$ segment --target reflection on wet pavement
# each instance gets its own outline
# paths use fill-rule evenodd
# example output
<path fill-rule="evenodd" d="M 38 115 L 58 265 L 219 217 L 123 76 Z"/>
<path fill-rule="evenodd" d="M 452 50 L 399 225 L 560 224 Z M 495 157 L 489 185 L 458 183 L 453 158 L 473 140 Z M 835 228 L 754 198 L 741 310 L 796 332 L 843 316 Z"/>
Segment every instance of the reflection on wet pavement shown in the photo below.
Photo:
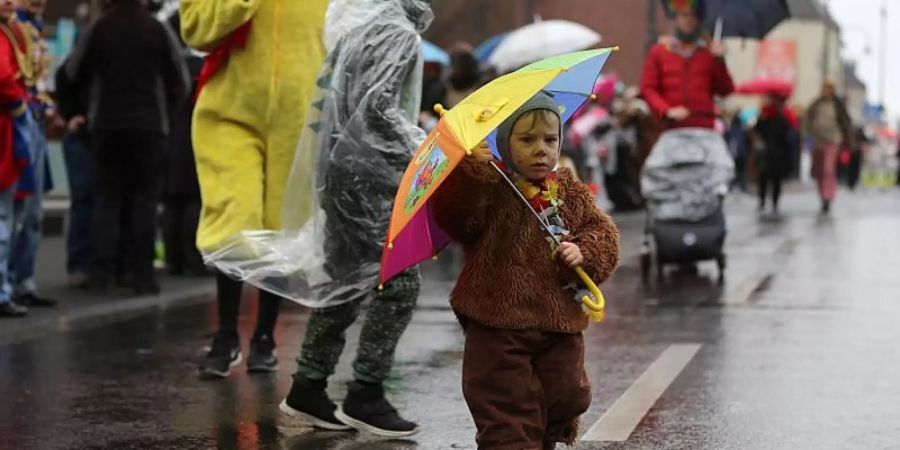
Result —
<path fill-rule="evenodd" d="M 604 289 L 610 304 L 608 321 L 587 331 L 587 368 L 593 380 L 594 403 L 584 418 L 584 430 L 597 421 L 673 343 L 703 346 L 622 443 L 580 442 L 577 449 L 618 449 L 895 448 L 900 431 L 900 361 L 898 355 L 900 304 L 900 201 L 894 195 L 869 193 L 848 196 L 832 218 L 820 218 L 808 198 L 797 195 L 786 198 L 782 220 L 760 220 L 753 211 L 753 201 L 729 204 L 729 265 L 725 284 L 717 283 L 715 265 L 701 265 L 699 276 L 672 272 L 661 282 L 641 283 L 637 257 L 643 217 L 637 214 L 616 217 L 623 230 L 623 267 Z M 127 320 L 72 329 L 0 346 L 0 449 L 94 448 L 99 449 L 366 449 L 474 449 L 474 429 L 460 391 L 461 332 L 446 304 L 457 256 L 450 254 L 427 267 L 427 284 L 415 318 L 400 345 L 394 372 L 387 384 L 389 395 L 399 409 L 422 424 L 423 431 L 408 441 L 379 440 L 365 434 L 316 432 L 279 414 L 277 406 L 290 387 L 290 377 L 306 321 L 306 311 L 296 306 L 286 307 L 278 333 L 280 372 L 249 376 L 241 365 L 228 380 L 202 383 L 195 378 L 195 365 L 215 321 L 215 305 L 204 304 L 160 311 Z M 359 329 L 349 331 L 347 351 L 328 392 L 342 400 Z M 255 301 L 245 301 L 241 327 L 244 347 L 253 327 Z"/>

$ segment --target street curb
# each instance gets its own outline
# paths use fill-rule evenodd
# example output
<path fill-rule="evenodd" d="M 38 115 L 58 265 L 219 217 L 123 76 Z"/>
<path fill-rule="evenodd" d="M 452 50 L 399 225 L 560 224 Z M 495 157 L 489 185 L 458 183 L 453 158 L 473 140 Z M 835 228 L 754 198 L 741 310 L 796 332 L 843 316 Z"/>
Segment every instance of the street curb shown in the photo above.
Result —
<path fill-rule="evenodd" d="M 156 296 L 146 296 L 111 300 L 71 310 L 55 316 L 30 320 L 25 329 L 17 327 L 0 329 L 0 345 L 19 343 L 39 338 L 55 332 L 63 332 L 78 328 L 86 328 L 129 319 L 146 313 L 151 310 L 163 311 L 175 307 L 179 308 L 213 301 L 215 297 L 215 287 L 213 283 L 206 283 L 202 285 Z M 13 321 L 20 319 L 7 319 Z"/>

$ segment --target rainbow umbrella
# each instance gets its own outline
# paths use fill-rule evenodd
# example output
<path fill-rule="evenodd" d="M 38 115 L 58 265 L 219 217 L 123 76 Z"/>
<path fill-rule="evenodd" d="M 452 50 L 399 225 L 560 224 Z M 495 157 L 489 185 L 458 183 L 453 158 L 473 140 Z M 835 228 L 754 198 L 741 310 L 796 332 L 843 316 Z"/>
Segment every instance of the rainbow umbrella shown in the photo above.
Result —
<path fill-rule="evenodd" d="M 402 179 L 395 201 L 382 259 L 381 280 L 386 281 L 419 262 L 433 257 L 450 242 L 450 238 L 438 226 L 431 213 L 430 198 L 461 160 L 483 141 L 487 140 L 496 158 L 501 159 L 496 143 L 496 128 L 523 104 L 542 90 L 551 95 L 559 106 L 563 122 L 567 121 L 588 101 L 594 97 L 592 92 L 603 67 L 616 47 L 565 54 L 536 62 L 517 71 L 496 79 L 473 93 L 451 110 L 445 110 L 438 104 L 435 109 L 442 117 L 415 154 Z M 603 295 L 582 269 L 577 267 L 576 271 L 595 298 L 584 297 L 583 302 L 594 320 L 602 320 L 604 307 Z M 506 179 L 513 190 L 514 185 Z"/>

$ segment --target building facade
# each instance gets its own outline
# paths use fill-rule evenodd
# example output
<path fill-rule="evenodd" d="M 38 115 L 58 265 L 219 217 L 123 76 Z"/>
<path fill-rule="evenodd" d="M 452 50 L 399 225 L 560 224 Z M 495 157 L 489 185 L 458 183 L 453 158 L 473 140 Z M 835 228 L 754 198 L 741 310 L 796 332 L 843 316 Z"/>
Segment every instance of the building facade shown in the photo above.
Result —
<path fill-rule="evenodd" d="M 538 17 L 544 20 L 562 19 L 580 23 L 602 35 L 601 47 L 620 45 L 622 50 L 611 58 L 605 72 L 618 74 L 626 84 L 633 85 L 638 83 L 648 43 L 655 42 L 657 33 L 667 31 L 670 26 L 663 13 L 659 0 L 434 0 L 434 6 L 436 18 L 425 35 L 427 39 L 445 48 L 461 41 L 475 46 L 494 35 L 510 31 L 530 23 Z"/>

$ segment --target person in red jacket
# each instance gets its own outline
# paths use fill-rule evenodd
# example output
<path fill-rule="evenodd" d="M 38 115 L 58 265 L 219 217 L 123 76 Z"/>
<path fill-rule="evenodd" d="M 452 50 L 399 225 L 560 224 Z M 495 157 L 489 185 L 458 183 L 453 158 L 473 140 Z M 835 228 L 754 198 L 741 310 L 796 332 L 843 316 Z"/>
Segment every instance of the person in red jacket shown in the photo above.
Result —
<path fill-rule="evenodd" d="M 650 51 L 645 64 L 640 84 L 642 95 L 656 115 L 667 122 L 666 128 L 715 128 L 714 96 L 726 96 L 734 92 L 734 85 L 724 60 L 724 45 L 719 41 L 712 41 L 704 37 L 701 26 L 704 14 L 703 3 L 699 1 L 689 2 L 681 1 L 668 9 L 674 14 L 675 27 L 674 36 L 663 37 Z"/>
<path fill-rule="evenodd" d="M 28 120 L 27 96 L 24 85 L 21 81 L 21 71 L 14 46 L 16 37 L 9 21 L 16 7 L 14 0 L 0 0 L 0 317 L 14 317 L 26 315 L 27 308 L 18 305 L 11 300 L 12 291 L 8 274 L 13 222 L 14 198 L 18 182 L 23 171 L 29 164 L 27 143 L 22 142 L 22 136 L 16 136 L 17 125 Z"/>

